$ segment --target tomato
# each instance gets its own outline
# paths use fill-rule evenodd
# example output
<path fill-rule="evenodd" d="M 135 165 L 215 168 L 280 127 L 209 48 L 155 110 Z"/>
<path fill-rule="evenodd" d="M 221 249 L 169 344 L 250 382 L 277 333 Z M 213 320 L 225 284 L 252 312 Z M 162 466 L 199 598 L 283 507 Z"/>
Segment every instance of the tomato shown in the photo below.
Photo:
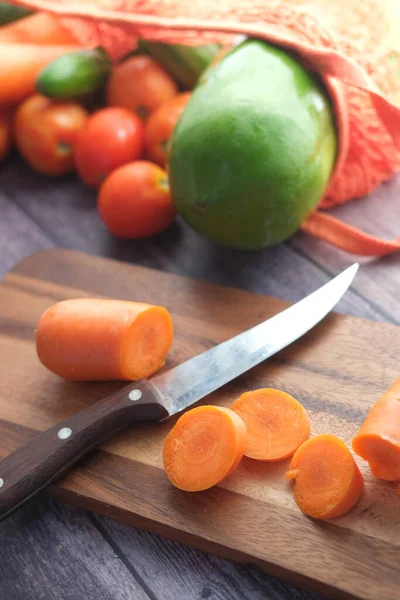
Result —
<path fill-rule="evenodd" d="M 179 118 L 183 111 L 191 96 L 191 92 L 186 92 L 177 95 L 168 102 L 163 104 L 152 113 L 145 124 L 145 144 L 146 154 L 149 159 L 165 167 L 167 160 L 167 143 Z"/>
<path fill-rule="evenodd" d="M 178 93 L 177 86 L 171 77 L 152 58 L 145 56 L 134 56 L 122 62 L 113 69 L 108 81 L 106 91 L 106 100 L 108 105 L 125 107 L 133 111 L 144 120 L 159 106 L 168 101 Z"/>
<path fill-rule="evenodd" d="M 3 110 L 0 113 L 0 163 L 4 160 L 8 153 L 11 145 L 11 115 L 7 111 Z"/>
<path fill-rule="evenodd" d="M 123 166 L 114 171 L 105 181 L 100 190 L 98 198 L 98 208 L 100 216 L 111 233 L 120 238 L 144 238 L 156 235 L 167 229 L 174 219 L 176 212 L 171 200 L 167 175 L 165 171 L 158 166 L 148 161 L 137 161 Z"/>
<path fill-rule="evenodd" d="M 75 148 L 75 162 L 77 171 L 81 179 L 89 186 L 98 188 L 111 171 L 127 163 L 138 159 L 142 156 L 144 141 L 144 134 L 143 125 L 140 119 L 130 111 L 124 108 L 113 107 L 101 109 L 92 115 L 80 135 Z"/>
<path fill-rule="evenodd" d="M 75 102 L 53 102 L 49 99 L 39 95 L 32 95 L 21 103 L 16 110 L 14 122 L 14 133 L 16 146 L 24 159 L 29 164 L 37 171 L 43 174 L 54 176 L 68 173 L 74 169 L 73 148 L 79 133 L 84 126 L 88 118 L 88 112 Z"/>

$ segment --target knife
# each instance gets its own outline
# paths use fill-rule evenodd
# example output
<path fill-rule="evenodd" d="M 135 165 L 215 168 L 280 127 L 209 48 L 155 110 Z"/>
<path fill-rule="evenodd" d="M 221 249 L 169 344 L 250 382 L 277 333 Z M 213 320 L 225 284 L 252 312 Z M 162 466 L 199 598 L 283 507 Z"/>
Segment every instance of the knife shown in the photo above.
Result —
<path fill-rule="evenodd" d="M 292 343 L 311 329 L 329 313 L 345 293 L 356 275 L 359 265 L 355 263 L 313 293 L 269 319 L 167 371 L 154 376 L 149 380 L 140 380 L 125 386 L 119 391 L 97 402 L 36 436 L 0 462 L 0 521 L 9 516 L 37 493 L 63 474 L 80 458 L 100 443 L 134 423 L 149 421 L 162 421 L 182 411 Z"/>

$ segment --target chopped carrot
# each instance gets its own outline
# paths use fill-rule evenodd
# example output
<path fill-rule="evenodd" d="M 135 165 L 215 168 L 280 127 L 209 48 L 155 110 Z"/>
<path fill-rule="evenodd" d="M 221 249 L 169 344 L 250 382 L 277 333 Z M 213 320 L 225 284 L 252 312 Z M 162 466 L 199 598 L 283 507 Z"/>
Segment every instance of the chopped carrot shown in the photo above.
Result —
<path fill-rule="evenodd" d="M 241 460 L 246 443 L 246 427 L 242 419 L 232 410 L 225 408 L 213 406 L 201 406 L 188 411 L 182 415 L 166 437 L 163 448 L 163 458 L 166 475 L 174 486 L 185 491 L 199 491 L 208 489 L 217 484 L 233 472 Z"/>
<path fill-rule="evenodd" d="M 135 380 L 148 377 L 162 367 L 173 340 L 173 329 L 171 316 L 165 308 L 141 303 L 97 298 L 85 298 L 61 301 L 52 306 L 44 313 L 39 322 L 36 333 L 36 348 L 39 359 L 47 368 L 62 377 L 73 380 Z"/>
<path fill-rule="evenodd" d="M 300 403 L 287 393 L 271 388 L 264 388 L 244 393 L 233 404 L 231 408 L 240 415 L 247 427 L 248 437 L 245 456 L 262 461 L 278 461 L 293 455 L 297 448 L 310 436 L 310 425 L 306 411 Z"/>
<path fill-rule="evenodd" d="M 0 105 L 11 104 L 16 104 L 30 94 L 34 92 L 35 88 L 36 77 L 40 70 L 54 59 L 64 54 L 74 51 L 77 46 L 65 46 L 61 45 L 45 46 L 41 46 L 33 44 L 6 44 L 0 43 L 0 56 L 2 57 L 0 63 Z"/>
<path fill-rule="evenodd" d="M 352 446 L 355 453 L 368 462 L 372 473 L 378 478 L 390 481 L 400 481 L 400 377 L 393 384 L 377 401 L 372 407 L 352 442 Z"/>
<path fill-rule="evenodd" d="M 4 26 L 0 30 L 0 44 L 9 43 L 25 44 L 64 45 L 78 45 L 79 41 L 70 31 L 62 26 L 57 18 L 49 13 L 42 12 L 38 12 L 32 15 Z"/>
<path fill-rule="evenodd" d="M 362 475 L 349 449 L 341 439 L 331 434 L 323 434 L 315 437 L 303 443 L 293 456 L 289 470 L 286 474 L 286 479 L 294 481 L 294 496 L 296 503 L 302 512 L 316 519 L 328 519 L 341 516 L 352 508 L 358 501 L 363 490 L 364 483 Z"/>

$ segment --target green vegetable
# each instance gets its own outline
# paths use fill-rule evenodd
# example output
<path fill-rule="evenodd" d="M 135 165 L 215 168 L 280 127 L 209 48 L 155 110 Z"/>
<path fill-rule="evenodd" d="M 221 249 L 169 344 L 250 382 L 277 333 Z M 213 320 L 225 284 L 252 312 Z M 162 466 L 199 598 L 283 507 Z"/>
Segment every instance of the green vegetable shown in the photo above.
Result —
<path fill-rule="evenodd" d="M 16 21 L 29 15 L 34 12 L 24 7 L 14 5 L 7 2 L 0 2 L 0 26 Z"/>
<path fill-rule="evenodd" d="M 195 47 L 180 45 L 172 45 L 156 42 L 149 42 L 141 39 L 138 45 L 138 50 L 152 56 L 171 76 L 183 89 L 192 89 L 197 82 L 200 76 L 215 58 L 221 48 L 220 44 L 213 44 Z"/>
<path fill-rule="evenodd" d="M 38 76 L 36 82 L 36 88 L 39 93 L 45 96 L 56 99 L 71 99 L 81 97 L 96 91 L 103 87 L 111 71 L 111 62 L 106 52 L 100 48 L 95 49 L 82 49 L 62 56 L 54 60 L 41 71 Z"/>
<path fill-rule="evenodd" d="M 337 137 L 329 96 L 323 85 L 292 56 L 281 49 L 256 40 L 248 40 L 232 49 L 221 61 L 207 70 L 201 77 L 170 139 L 168 160 L 169 176 L 172 197 L 177 210 L 186 222 L 196 230 L 219 244 L 240 249 L 258 249 L 280 243 L 295 232 L 318 204 L 330 179 L 336 157 Z"/>

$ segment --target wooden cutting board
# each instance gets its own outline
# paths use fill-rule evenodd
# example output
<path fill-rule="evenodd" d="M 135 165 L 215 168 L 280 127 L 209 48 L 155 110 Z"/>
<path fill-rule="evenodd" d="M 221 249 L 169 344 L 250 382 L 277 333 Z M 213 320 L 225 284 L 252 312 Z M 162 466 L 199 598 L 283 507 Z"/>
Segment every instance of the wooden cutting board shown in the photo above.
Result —
<path fill-rule="evenodd" d="M 396 486 L 375 480 L 362 462 L 358 461 L 365 477 L 366 487 L 362 500 L 352 512 L 329 523 L 317 522 L 302 515 L 293 501 L 291 485 L 283 479 L 289 461 L 270 465 L 244 459 L 234 473 L 220 486 L 201 493 L 184 493 L 171 486 L 162 469 L 161 449 L 165 435 L 175 420 L 159 425 L 143 425 L 115 438 L 85 459 L 62 481 L 51 487 L 50 492 L 73 504 L 225 557 L 258 565 L 269 573 L 332 596 L 368 600 L 394 600 L 399 598 L 400 580 L 400 497 L 396 495 Z M 102 295 L 165 305 L 172 313 L 175 326 L 175 339 L 166 368 L 189 358 L 282 310 L 287 305 L 280 300 L 207 284 L 173 275 L 68 251 L 54 250 L 36 254 L 24 260 L 8 275 L 0 286 L 0 459 L 35 434 L 120 387 L 120 383 L 73 383 L 64 381 L 46 370 L 37 360 L 34 343 L 34 327 L 45 309 L 56 301 L 81 296 Z M 289 348 L 207 398 L 205 402 L 228 406 L 245 390 L 268 386 L 278 387 L 295 396 L 309 411 L 313 435 L 325 432 L 337 434 L 349 443 L 372 403 L 400 374 L 400 330 L 395 326 L 332 314 L 309 334 Z"/>

